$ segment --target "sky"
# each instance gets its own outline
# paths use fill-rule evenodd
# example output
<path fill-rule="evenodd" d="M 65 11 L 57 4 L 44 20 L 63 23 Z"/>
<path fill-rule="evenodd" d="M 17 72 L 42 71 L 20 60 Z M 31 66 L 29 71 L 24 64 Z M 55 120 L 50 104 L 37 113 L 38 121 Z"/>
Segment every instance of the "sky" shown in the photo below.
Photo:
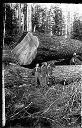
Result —
<path fill-rule="evenodd" d="M 73 12 L 76 11 L 74 12 L 79 12 L 79 15 L 82 15 L 82 4 L 73 4 L 61 3 L 62 4 L 58 3 L 27 3 L 29 6 L 29 4 L 36 5 L 37 4 L 42 6 L 43 8 L 46 7 L 47 7 L 49 10 L 51 6 L 55 6 L 55 5 L 60 7 L 65 10 L 67 9 L 71 9 L 69 10 Z M 14 6 L 18 3 L 10 3 Z"/>

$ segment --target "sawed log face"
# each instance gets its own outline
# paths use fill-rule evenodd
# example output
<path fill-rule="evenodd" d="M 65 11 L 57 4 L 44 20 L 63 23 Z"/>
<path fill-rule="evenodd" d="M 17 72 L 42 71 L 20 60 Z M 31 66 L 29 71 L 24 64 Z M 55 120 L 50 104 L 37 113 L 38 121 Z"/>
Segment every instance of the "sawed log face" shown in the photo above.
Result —
<path fill-rule="evenodd" d="M 35 57 L 37 52 L 37 48 L 39 44 L 38 38 L 33 36 L 32 33 L 28 33 L 24 38 L 12 51 L 12 52 L 16 57 L 18 61 L 19 64 L 22 65 L 30 64 Z"/>

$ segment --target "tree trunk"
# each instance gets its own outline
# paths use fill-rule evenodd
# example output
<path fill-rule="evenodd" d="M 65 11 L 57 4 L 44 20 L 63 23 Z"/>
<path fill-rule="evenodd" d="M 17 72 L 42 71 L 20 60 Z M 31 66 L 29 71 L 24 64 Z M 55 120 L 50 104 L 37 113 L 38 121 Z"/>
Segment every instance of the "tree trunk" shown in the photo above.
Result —
<path fill-rule="evenodd" d="M 27 31 L 31 31 L 30 32 L 32 31 L 32 26 L 31 15 L 32 11 L 31 10 L 31 4 L 29 4 L 31 3 L 27 4 Z"/>

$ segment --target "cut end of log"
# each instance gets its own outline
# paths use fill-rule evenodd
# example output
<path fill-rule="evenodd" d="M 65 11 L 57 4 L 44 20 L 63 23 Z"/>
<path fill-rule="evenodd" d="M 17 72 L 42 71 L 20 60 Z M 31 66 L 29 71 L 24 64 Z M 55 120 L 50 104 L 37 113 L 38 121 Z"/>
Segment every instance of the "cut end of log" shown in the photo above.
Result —
<path fill-rule="evenodd" d="M 21 65 L 23 65 L 30 64 L 35 57 L 37 53 L 37 49 L 39 45 L 39 41 L 37 37 L 35 36 L 33 36 L 33 34 L 29 32 L 27 34 L 23 39 L 12 51 L 12 52 L 19 63 Z"/>

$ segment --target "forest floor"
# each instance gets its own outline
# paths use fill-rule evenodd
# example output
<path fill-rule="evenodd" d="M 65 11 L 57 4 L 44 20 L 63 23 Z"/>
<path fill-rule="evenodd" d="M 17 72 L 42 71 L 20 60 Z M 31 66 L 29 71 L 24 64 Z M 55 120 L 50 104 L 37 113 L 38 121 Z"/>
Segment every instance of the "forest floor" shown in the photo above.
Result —
<path fill-rule="evenodd" d="M 26 68 L 16 65 L 11 64 L 6 67 L 5 68 L 4 72 L 5 76 L 4 83 L 5 83 L 6 99 L 6 115 L 9 121 L 12 116 L 12 120 L 14 120 L 21 117 L 21 116 L 24 117 L 24 115 L 22 115 L 21 110 L 23 111 L 23 114 L 26 113 L 26 115 L 29 119 L 28 113 L 33 116 L 35 117 L 39 117 L 42 112 L 42 118 L 50 119 L 56 121 L 56 120 L 62 123 L 63 116 L 64 118 L 65 116 L 65 121 L 68 120 L 68 117 L 72 120 L 80 118 L 80 103 L 81 85 L 82 81 L 81 79 L 82 73 L 82 69 L 80 65 L 74 66 L 56 66 L 52 68 L 52 74 L 49 79 L 49 77 L 48 76 L 46 82 L 44 77 L 42 77 L 41 81 L 39 78 L 40 84 L 39 86 L 36 82 L 35 69 L 30 69 Z M 74 126 L 72 122 L 73 128 L 76 128 L 74 127 L 78 128 L 75 125 L 79 125 L 80 121 L 75 121 Z M 66 85 L 63 84 L 65 77 L 67 82 Z M 45 74 L 45 70 L 44 73 L 42 71 L 40 75 L 43 74 Z M 62 124 L 62 125 L 64 128 L 66 124 Z M 14 115 L 19 112 L 19 114 L 15 116 Z M 56 127 L 59 128 L 61 127 L 57 125 Z M 23 110 L 26 106 L 27 109 Z M 68 125 L 69 128 L 72 128 L 72 127 Z M 68 121 L 67 121 L 67 123 L 72 123 Z M 65 110 L 68 109 L 69 107 L 69 110 Z M 77 118 L 76 117 L 75 115 L 77 115 Z M 46 93 L 43 92 L 47 91 L 46 92 Z M 73 105 L 76 104 L 75 106 Z"/>

